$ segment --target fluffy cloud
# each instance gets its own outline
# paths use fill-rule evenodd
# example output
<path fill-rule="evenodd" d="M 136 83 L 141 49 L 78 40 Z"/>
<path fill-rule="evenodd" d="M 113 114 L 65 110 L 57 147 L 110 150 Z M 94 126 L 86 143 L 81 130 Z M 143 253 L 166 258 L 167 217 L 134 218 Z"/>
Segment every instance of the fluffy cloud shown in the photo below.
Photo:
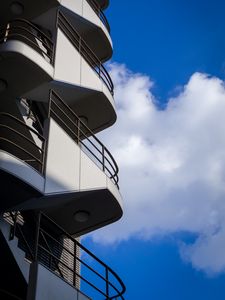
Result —
<path fill-rule="evenodd" d="M 115 125 L 104 132 L 102 137 L 116 159 L 120 167 L 120 186 L 124 201 L 124 216 L 122 220 L 112 225 L 93 233 L 92 237 L 95 241 L 107 243 L 126 240 L 133 236 L 148 240 L 156 235 L 164 235 L 182 231 L 194 233 L 198 237 L 193 244 L 182 244 L 180 248 L 182 257 L 193 264 L 197 268 L 212 273 L 225 271 L 225 127 L 225 88 L 222 80 L 199 73 L 193 74 L 189 81 L 175 98 L 169 99 L 167 107 L 162 110 L 157 107 L 157 100 L 152 93 L 153 82 L 147 76 L 132 73 L 124 65 L 110 64 L 111 74 L 115 84 L 115 99 L 117 107 L 118 119 Z"/>

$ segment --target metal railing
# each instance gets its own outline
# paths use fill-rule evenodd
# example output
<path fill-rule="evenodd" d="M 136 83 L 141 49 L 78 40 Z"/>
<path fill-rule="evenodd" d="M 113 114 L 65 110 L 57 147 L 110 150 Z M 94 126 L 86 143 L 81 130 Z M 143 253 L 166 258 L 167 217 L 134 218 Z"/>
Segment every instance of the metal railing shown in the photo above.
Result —
<path fill-rule="evenodd" d="M 109 151 L 105 146 L 94 134 L 88 127 L 75 113 L 60 97 L 55 91 L 51 90 L 50 92 L 49 107 L 49 116 L 52 116 L 67 132 L 82 148 L 87 155 L 97 164 L 114 183 L 118 188 L 118 183 L 119 179 L 118 175 L 119 169 L 117 164 L 111 153 Z"/>
<path fill-rule="evenodd" d="M 110 34 L 110 26 L 106 17 L 99 4 L 94 0 L 87 0 L 87 1 L 92 8 L 98 16 L 107 29 Z"/>
<path fill-rule="evenodd" d="M 26 43 L 38 52 L 49 62 L 53 65 L 54 49 L 54 45 L 52 40 L 37 26 L 27 20 L 23 19 L 16 19 L 11 21 L 6 25 L 0 29 L 0 43 L 8 42 L 6 41 L 11 40 L 18 40 L 23 41 Z"/>
<path fill-rule="evenodd" d="M 0 149 L 5 150 L 13 155 L 14 155 L 23 161 L 29 164 L 37 170 L 43 174 L 44 172 L 44 167 L 45 149 L 46 143 L 45 138 L 31 127 L 16 117 L 8 113 L 2 112 L 0 114 L 0 139 L 1 143 L 0 145 Z M 37 145 L 32 137 L 33 134 L 42 144 L 42 148 Z"/>
<path fill-rule="evenodd" d="M 11 219 L 11 229 L 10 240 L 17 236 L 18 240 L 22 239 L 23 245 L 22 249 L 29 254 L 27 255 L 31 261 L 37 261 L 55 273 L 70 284 L 77 288 L 81 291 L 96 299 L 113 300 L 113 299 L 124 300 L 123 293 L 124 295 L 126 289 L 124 284 L 117 274 L 107 265 L 97 257 L 94 254 L 72 237 L 46 215 L 41 212 L 37 214 L 36 218 L 32 218 L 35 226 L 33 226 L 33 237 L 30 236 L 31 230 L 27 236 L 26 234 L 28 231 L 24 229 L 32 225 L 28 223 L 26 226 L 26 219 L 23 225 L 17 221 L 17 212 L 13 213 L 10 213 Z M 70 241 L 70 248 L 66 247 L 64 243 L 65 238 Z M 78 278 L 81 284 L 80 288 L 77 286 L 77 282 Z M 81 271 L 78 271 L 77 264 L 81 265 Z M 30 245 L 30 241 L 34 241 L 32 245 Z"/>
<path fill-rule="evenodd" d="M 79 34 L 61 11 L 59 11 L 58 16 L 58 25 L 59 27 L 78 51 L 85 59 L 92 69 L 96 72 L 98 76 L 103 82 L 107 87 L 112 95 L 113 95 L 114 91 L 114 88 L 113 83 L 109 74 L 102 63 Z"/>

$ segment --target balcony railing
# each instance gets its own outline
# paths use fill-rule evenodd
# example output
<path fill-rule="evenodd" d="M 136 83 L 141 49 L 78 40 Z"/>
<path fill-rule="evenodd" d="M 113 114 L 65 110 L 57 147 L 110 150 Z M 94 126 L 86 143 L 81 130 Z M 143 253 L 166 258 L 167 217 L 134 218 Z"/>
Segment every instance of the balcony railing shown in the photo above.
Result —
<path fill-rule="evenodd" d="M 40 28 L 27 20 L 23 19 L 16 19 L 11 21 L 6 25 L 0 29 L 0 43 L 8 42 L 6 41 L 11 40 L 18 40 L 23 42 L 27 44 L 35 50 L 45 58 L 49 62 L 53 65 L 54 46 L 52 41 L 48 35 L 43 32 Z"/>
<path fill-rule="evenodd" d="M 64 15 L 61 11 L 59 11 L 58 18 L 58 25 L 59 27 L 67 37 L 70 41 L 72 44 L 85 59 L 92 69 L 96 72 L 98 76 L 103 82 L 107 87 L 112 95 L 113 95 L 114 91 L 114 88 L 113 83 L 109 74 L 102 63 L 101 62 L 95 54 L 86 43 Z"/>
<path fill-rule="evenodd" d="M 107 29 L 110 34 L 110 26 L 106 17 L 99 4 L 94 0 L 87 0 L 87 1 L 92 8 L 99 17 L 100 19 L 103 23 Z"/>
<path fill-rule="evenodd" d="M 49 113 L 65 130 L 73 139 L 77 143 L 81 146 L 82 150 L 93 160 L 118 187 L 118 183 L 119 179 L 118 174 L 119 170 L 116 162 L 113 157 L 109 151 L 104 145 L 94 134 L 88 127 L 74 112 L 60 97 L 57 93 L 51 90 L 50 95 L 49 109 Z"/>
<path fill-rule="evenodd" d="M 118 177 L 119 170 L 118 166 L 112 155 L 105 146 L 88 127 L 60 97 L 57 93 L 52 90 L 50 91 L 49 106 L 49 113 L 48 117 L 53 117 L 59 124 L 81 148 L 86 155 L 107 175 L 118 188 L 119 176 Z M 0 149 L 10 153 L 28 164 L 44 175 L 46 162 L 45 160 L 46 154 L 46 141 L 44 137 L 32 127 L 28 126 L 25 122 L 10 114 L 5 112 L 0 112 Z"/>
<path fill-rule="evenodd" d="M 44 174 L 44 169 L 45 147 L 46 143 L 44 137 L 35 130 L 16 117 L 8 113 L 2 112 L 0 114 L 0 149 L 9 153 L 20 159 L 30 165 L 41 173 Z M 38 147 L 37 143 L 42 145 Z"/>
<path fill-rule="evenodd" d="M 124 300 L 124 294 L 126 289 L 124 284 L 120 278 L 111 268 L 75 239 L 66 232 L 52 220 L 44 214 L 40 212 L 35 216 L 29 216 L 26 222 L 26 216 L 21 223 L 21 214 L 14 212 L 4 214 L 5 220 L 11 224 L 11 230 L 10 239 L 12 240 L 16 235 L 19 241 L 19 246 L 26 254 L 26 258 L 31 261 L 36 261 L 43 265 L 79 290 L 80 290 L 93 299 L 112 300 Z M 67 247 L 64 243 L 65 239 L 67 240 Z"/>

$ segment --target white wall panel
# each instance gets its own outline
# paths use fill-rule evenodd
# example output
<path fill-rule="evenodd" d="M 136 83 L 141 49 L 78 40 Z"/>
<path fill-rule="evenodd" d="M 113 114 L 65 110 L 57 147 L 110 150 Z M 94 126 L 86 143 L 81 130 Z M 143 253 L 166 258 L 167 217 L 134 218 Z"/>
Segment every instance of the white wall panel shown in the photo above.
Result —
<path fill-rule="evenodd" d="M 92 89 L 102 91 L 102 85 L 103 85 L 102 81 L 98 76 L 98 75 L 90 66 L 86 61 L 86 60 L 82 58 L 81 63 L 81 85 Z"/>
<path fill-rule="evenodd" d="M 104 172 L 82 151 L 81 152 L 81 165 L 80 184 L 80 189 L 82 190 L 95 189 L 101 188 L 99 189 L 106 188 L 106 176 Z"/>
<path fill-rule="evenodd" d="M 83 0 L 83 17 L 87 19 L 98 26 L 100 26 L 100 25 L 101 22 L 99 18 L 91 6 L 90 6 L 86 0 Z"/>
<path fill-rule="evenodd" d="M 36 292 L 35 296 L 35 300 L 78 300 L 91 300 L 91 299 L 75 289 L 75 288 L 68 284 L 58 276 L 53 273 L 40 264 L 38 264 L 37 269 Z M 35 289 L 33 288 L 35 287 L 31 286 L 27 289 Z"/>
<path fill-rule="evenodd" d="M 76 49 L 63 33 L 59 28 L 57 38 L 56 52 L 55 65 L 55 70 L 54 79 L 59 81 L 66 82 L 77 85 L 80 85 L 80 73 L 81 57 L 77 50 Z"/>
<path fill-rule="evenodd" d="M 76 13 L 77 14 L 82 15 L 83 13 L 83 7 L 82 9 L 83 4 L 83 0 L 63 0 L 61 1 L 61 5 L 62 5 L 68 9 Z"/>
<path fill-rule="evenodd" d="M 0 150 L 0 169 L 5 171 L 17 177 L 41 192 L 45 191 L 44 190 L 44 178 L 37 171 L 27 164 L 16 157 L 4 151 Z"/>
<path fill-rule="evenodd" d="M 45 193 L 50 193 L 69 192 L 78 190 L 79 186 L 80 159 L 80 148 L 66 133 L 55 121 L 51 119 L 50 124 L 49 139 L 47 156 L 46 177 Z"/>

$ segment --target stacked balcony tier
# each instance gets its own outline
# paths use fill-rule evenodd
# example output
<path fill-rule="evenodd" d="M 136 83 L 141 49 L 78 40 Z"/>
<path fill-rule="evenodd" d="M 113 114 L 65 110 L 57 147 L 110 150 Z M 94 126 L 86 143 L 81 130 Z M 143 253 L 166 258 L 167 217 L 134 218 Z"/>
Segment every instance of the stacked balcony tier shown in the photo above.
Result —
<path fill-rule="evenodd" d="M 13 201 L 10 193 L 4 197 L 6 202 L 4 209 L 15 209 L 19 210 L 42 209 L 60 225 L 70 233 L 79 235 L 115 221 L 122 216 L 122 202 L 118 187 L 118 167 L 114 159 L 109 151 L 86 125 L 60 97 L 57 93 L 51 90 L 48 106 L 49 110 L 45 121 L 44 136 L 39 133 L 36 125 L 29 126 L 20 119 L 8 113 L 1 112 L 0 117 L 0 167 L 2 171 L 2 176 L 14 176 L 14 182 L 17 178 L 19 183 L 24 183 L 24 190 L 33 192 L 25 198 L 13 193 Z M 11 106 L 11 111 L 15 113 L 16 109 Z"/>

